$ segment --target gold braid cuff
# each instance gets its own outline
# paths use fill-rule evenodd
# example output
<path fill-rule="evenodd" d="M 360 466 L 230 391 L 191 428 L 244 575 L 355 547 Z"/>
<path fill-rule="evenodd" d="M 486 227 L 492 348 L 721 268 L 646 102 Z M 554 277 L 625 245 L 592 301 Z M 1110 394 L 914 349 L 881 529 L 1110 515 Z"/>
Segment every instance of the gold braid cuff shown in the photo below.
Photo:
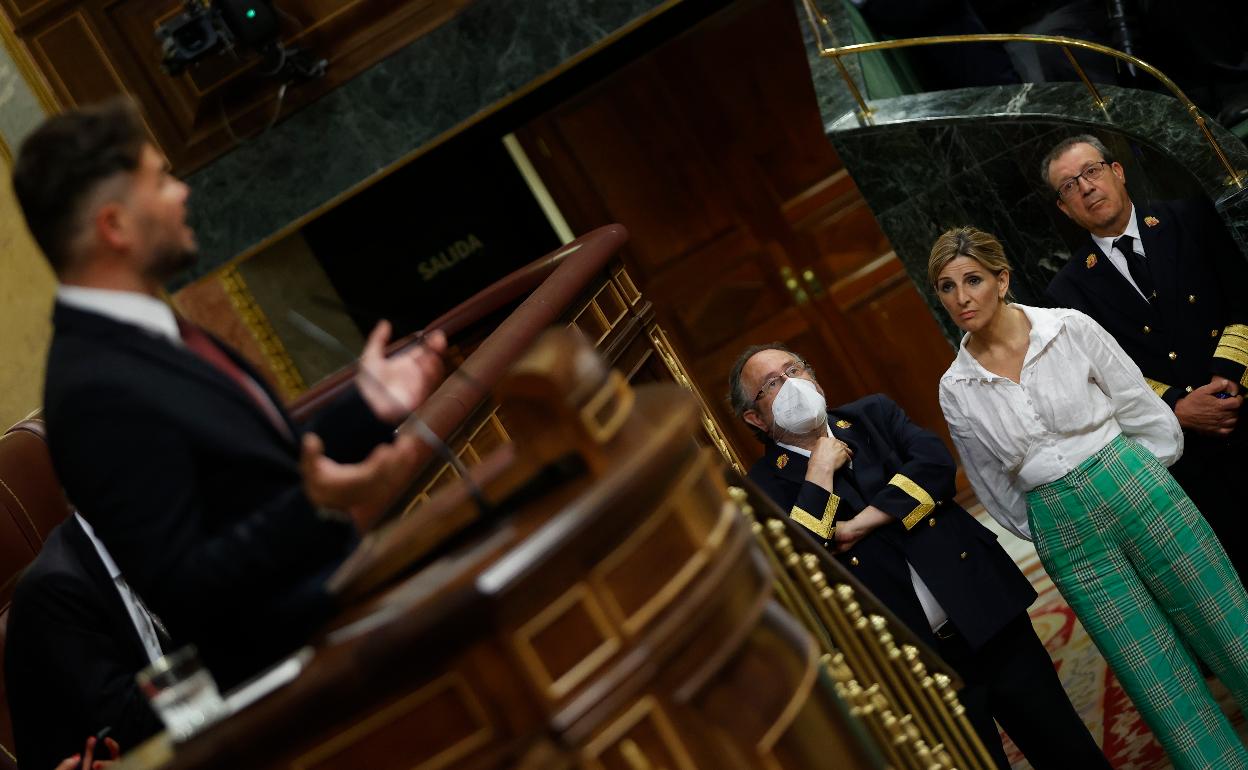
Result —
<path fill-rule="evenodd" d="M 1219 342 L 1213 354 L 1215 358 L 1222 358 L 1248 368 L 1248 325 L 1238 324 L 1230 324 L 1224 328 Z"/>
<path fill-rule="evenodd" d="M 835 527 L 835 519 L 836 511 L 839 505 L 840 499 L 836 494 L 830 494 L 821 518 L 816 517 L 798 506 L 793 506 L 789 517 L 810 530 L 824 540 L 830 540 Z"/>
<path fill-rule="evenodd" d="M 896 474 L 888 483 L 897 487 L 911 497 L 918 501 L 918 505 L 901 520 L 907 531 L 915 526 L 935 508 L 935 501 L 926 491 L 911 479 L 901 474 Z"/>
<path fill-rule="evenodd" d="M 1145 377 L 1145 380 L 1149 387 L 1160 397 L 1164 398 L 1165 394 L 1171 386 L 1161 382 Z"/>

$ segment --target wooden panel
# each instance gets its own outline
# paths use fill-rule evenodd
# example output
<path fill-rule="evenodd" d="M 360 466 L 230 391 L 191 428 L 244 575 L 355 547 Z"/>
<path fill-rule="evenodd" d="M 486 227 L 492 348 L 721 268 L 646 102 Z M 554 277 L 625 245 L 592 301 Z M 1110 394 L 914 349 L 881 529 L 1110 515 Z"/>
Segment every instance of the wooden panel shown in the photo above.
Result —
<path fill-rule="evenodd" d="M 848 173 L 841 170 L 786 203 L 783 210 L 793 229 L 810 240 L 821 264 L 820 281 L 834 280 L 848 276 L 892 249 Z"/>
<path fill-rule="evenodd" d="M 358 765 L 362 752 L 366 750 L 369 770 L 431 770 L 448 766 L 489 742 L 495 733 L 484 708 L 463 677 L 453 670 L 416 691 L 381 709 L 297 759 L 291 765 L 294 770 L 330 770 Z"/>
<path fill-rule="evenodd" d="M 38 15 L 53 12 L 59 7 L 67 4 L 72 0 L 0 0 L 0 4 L 13 22 L 19 23 Z"/>
<path fill-rule="evenodd" d="M 642 698 L 609 724 L 584 749 L 585 766 L 599 770 L 634 770 L 645 767 L 673 770 L 695 770 L 696 766 L 678 733 L 657 698 L 651 695 Z"/>
<path fill-rule="evenodd" d="M 567 173 L 581 173 L 593 180 L 594 194 L 607 221 L 626 222 L 630 230 L 630 272 L 642 284 L 669 262 L 723 237 L 738 224 L 715 191 L 717 183 L 709 162 L 689 162 L 688 155 L 698 155 L 696 134 L 681 119 L 682 112 L 677 105 L 664 103 L 663 73 L 650 60 L 631 66 L 583 99 L 574 100 L 549 117 L 545 148 L 572 164 Z M 603 137 L 610 137 L 610 145 L 593 152 L 583 151 L 596 145 Z"/>
<path fill-rule="evenodd" d="M 849 317 L 861 308 L 831 301 L 830 287 L 890 253 L 891 248 L 823 133 L 793 6 L 784 0 L 742 0 L 531 123 L 518 134 L 574 231 L 613 221 L 625 222 L 633 236 L 623 257 L 675 348 L 744 460 L 757 455 L 757 445 L 723 399 L 732 362 L 744 347 L 779 340 L 812 361 L 831 404 L 843 403 L 880 389 L 898 392 L 897 384 L 936 407 L 935 383 L 921 393 L 889 360 L 877 365 L 874 345 L 858 343 L 865 321 Z M 948 362 L 939 346 L 925 352 L 911 347 L 907 353 Z M 902 362 L 926 373 L 930 362 Z M 931 319 L 914 319 L 935 329 Z"/>
<path fill-rule="evenodd" d="M 525 670 L 543 694 L 552 699 L 560 698 L 582 683 L 621 648 L 621 642 L 594 595 L 584 584 L 578 583 L 520 627 L 513 636 L 513 645 Z"/>
<path fill-rule="evenodd" d="M 906 274 L 899 260 L 891 253 L 832 288 L 833 299 L 849 318 L 860 356 L 870 356 L 882 383 L 881 387 L 900 405 L 916 423 L 938 433 L 952 450 L 952 444 L 936 395 L 939 380 L 954 355 L 925 303 Z"/>
<path fill-rule="evenodd" d="M 89 103 L 124 90 L 139 100 L 155 140 L 181 174 L 192 170 L 234 145 L 233 135 L 243 136 L 261 129 L 273 116 L 279 81 L 260 72 L 266 66 L 260 57 L 241 50 L 236 58 L 221 52 L 207 57 L 176 78 L 165 74 L 160 67 L 160 46 L 153 33 L 159 24 L 185 10 L 181 0 L 64 0 L 57 2 L 30 0 L 1 0 L 12 13 L 18 35 L 38 50 L 38 63 L 69 105 Z M 278 16 L 282 41 L 330 61 L 326 77 L 289 88 L 282 110 L 284 114 L 315 99 L 459 13 L 472 0 L 350 0 L 283 0 Z"/>
<path fill-rule="evenodd" d="M 712 549 L 719 545 L 733 512 L 719 507 L 715 489 L 704 482 L 710 474 L 718 472 L 710 466 L 711 454 L 703 453 L 695 466 L 668 495 L 664 503 L 621 543 L 600 560 L 590 574 L 591 583 L 602 596 L 606 607 L 627 636 L 634 637 L 681 594 L 707 563 Z M 719 519 L 720 526 L 715 526 L 716 513 Z"/>
<path fill-rule="evenodd" d="M 785 259 L 783 251 L 776 243 L 762 244 L 739 230 L 728 237 L 720 239 L 699 250 L 687 252 L 679 263 L 673 265 L 645 288 L 646 296 L 661 310 L 666 328 L 684 343 L 683 353 L 695 359 L 708 355 L 740 334 L 742 329 L 761 329 L 766 327 L 774 316 L 791 306 L 792 298 L 781 282 L 776 265 Z"/>
<path fill-rule="evenodd" d="M 30 41 L 32 49 L 61 100 L 66 103 L 88 103 L 121 93 L 126 90 L 123 80 L 112 64 L 96 30 L 83 12 L 71 12 L 41 32 Z M 76 65 L 72 67 L 57 67 L 56 63 L 72 59 Z"/>

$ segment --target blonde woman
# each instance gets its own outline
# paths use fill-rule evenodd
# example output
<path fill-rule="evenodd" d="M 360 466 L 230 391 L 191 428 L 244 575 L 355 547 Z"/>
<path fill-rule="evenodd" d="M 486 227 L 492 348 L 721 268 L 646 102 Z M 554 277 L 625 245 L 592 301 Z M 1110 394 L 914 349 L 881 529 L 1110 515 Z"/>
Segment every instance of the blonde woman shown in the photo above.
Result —
<path fill-rule="evenodd" d="M 1034 542 L 1043 564 L 1177 768 L 1248 768 L 1248 753 L 1209 693 L 1181 639 L 1191 644 L 1248 712 L 1248 597 L 1211 529 L 1165 468 L 1182 454 L 1183 436 L 1172 410 L 1148 387 L 1138 368 L 1103 328 L 1077 310 L 1026 307 L 1009 301 L 1010 266 L 996 237 L 966 226 L 942 234 L 933 245 L 928 266 L 929 282 L 954 323 L 965 332 L 955 360 L 940 381 L 940 402 L 962 462 L 982 504 L 1004 527 Z"/>

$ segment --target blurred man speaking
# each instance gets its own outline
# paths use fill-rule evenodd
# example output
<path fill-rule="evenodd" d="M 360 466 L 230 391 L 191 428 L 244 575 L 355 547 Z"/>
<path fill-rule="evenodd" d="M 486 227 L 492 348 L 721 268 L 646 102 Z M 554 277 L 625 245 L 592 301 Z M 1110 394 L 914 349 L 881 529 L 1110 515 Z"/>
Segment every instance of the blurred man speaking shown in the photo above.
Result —
<path fill-rule="evenodd" d="M 436 332 L 415 352 L 387 359 L 383 353 L 390 329 L 384 322 L 368 339 L 355 387 L 317 416 L 308 433 L 290 420 L 279 400 L 239 355 L 177 315 L 159 298 L 164 283 L 195 261 L 196 237 L 186 222 L 188 187 L 172 175 L 163 156 L 147 138 L 133 103 L 118 100 L 52 117 L 25 140 L 15 165 L 14 187 L 29 227 L 59 280 L 44 396 L 45 416 L 54 467 L 70 498 L 107 547 L 128 581 L 179 644 L 193 643 L 222 686 L 231 686 L 302 643 L 332 609 L 322 581 L 390 500 L 413 469 L 417 448 L 407 436 L 387 444 L 395 425 L 426 397 L 441 375 L 445 338 Z"/>

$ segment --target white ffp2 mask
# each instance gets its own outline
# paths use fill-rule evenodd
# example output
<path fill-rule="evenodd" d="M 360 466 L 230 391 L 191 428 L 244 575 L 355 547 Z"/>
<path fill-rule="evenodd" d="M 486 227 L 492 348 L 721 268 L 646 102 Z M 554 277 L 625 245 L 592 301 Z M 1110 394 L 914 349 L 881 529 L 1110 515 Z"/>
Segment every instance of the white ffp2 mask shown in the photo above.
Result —
<path fill-rule="evenodd" d="M 783 430 L 793 434 L 805 434 L 813 432 L 826 422 L 827 416 L 825 398 L 811 381 L 798 378 L 787 378 L 778 392 L 772 404 L 773 417 L 776 425 Z"/>

